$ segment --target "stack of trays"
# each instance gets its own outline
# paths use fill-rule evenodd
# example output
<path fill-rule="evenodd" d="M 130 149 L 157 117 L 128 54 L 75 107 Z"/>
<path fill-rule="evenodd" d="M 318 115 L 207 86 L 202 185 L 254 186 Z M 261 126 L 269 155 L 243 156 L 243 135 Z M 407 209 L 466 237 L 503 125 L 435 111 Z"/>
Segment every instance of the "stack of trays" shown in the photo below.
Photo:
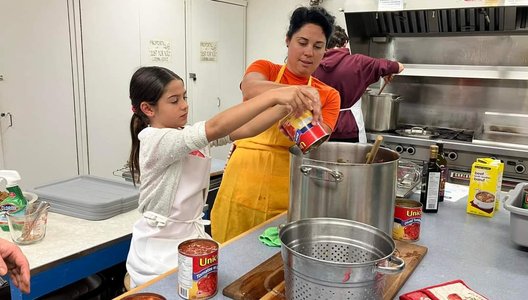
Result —
<path fill-rule="evenodd" d="M 138 207 L 139 190 L 131 184 L 118 182 L 93 176 L 85 175 L 37 187 L 33 191 L 42 200 L 51 203 L 50 211 L 66 215 L 89 220 L 103 220 L 125 212 L 129 211 Z"/>

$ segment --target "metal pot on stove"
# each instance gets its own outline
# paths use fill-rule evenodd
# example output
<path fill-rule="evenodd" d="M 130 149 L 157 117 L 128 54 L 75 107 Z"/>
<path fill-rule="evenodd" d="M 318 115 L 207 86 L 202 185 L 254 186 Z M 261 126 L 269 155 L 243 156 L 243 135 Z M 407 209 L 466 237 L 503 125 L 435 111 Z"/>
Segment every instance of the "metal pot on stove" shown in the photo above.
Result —
<path fill-rule="evenodd" d="M 399 102 L 403 100 L 399 95 L 388 93 L 382 93 L 378 95 L 378 91 L 371 91 L 367 96 L 368 106 L 367 113 L 365 117 L 365 126 L 366 130 L 375 131 L 391 131 L 396 129 L 397 125 L 399 109 Z"/>

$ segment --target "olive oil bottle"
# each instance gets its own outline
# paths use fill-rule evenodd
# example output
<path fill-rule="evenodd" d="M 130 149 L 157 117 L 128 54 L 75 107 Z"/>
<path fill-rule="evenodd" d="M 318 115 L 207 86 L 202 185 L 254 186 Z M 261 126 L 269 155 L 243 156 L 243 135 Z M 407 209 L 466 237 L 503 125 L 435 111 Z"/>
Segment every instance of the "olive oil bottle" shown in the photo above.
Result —
<path fill-rule="evenodd" d="M 438 149 L 437 159 L 437 163 L 440 168 L 441 172 L 440 186 L 439 191 L 439 202 L 443 202 L 444 201 L 445 189 L 445 185 L 448 179 L 448 176 L 447 161 L 444 155 L 443 147 L 443 143 L 437 143 Z"/>
<path fill-rule="evenodd" d="M 438 146 L 434 145 L 430 145 L 430 157 L 428 163 L 424 165 L 422 175 L 422 181 L 420 202 L 422 203 L 422 208 L 423 212 L 428 213 L 437 213 L 438 211 L 439 198 L 441 175 L 441 170 L 437 162 Z"/>

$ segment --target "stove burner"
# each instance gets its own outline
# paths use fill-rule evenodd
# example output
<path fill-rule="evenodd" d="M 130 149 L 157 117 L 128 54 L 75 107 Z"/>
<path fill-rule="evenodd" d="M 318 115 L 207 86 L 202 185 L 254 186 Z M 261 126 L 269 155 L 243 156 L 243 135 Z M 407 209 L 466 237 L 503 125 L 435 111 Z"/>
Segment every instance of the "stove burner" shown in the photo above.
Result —
<path fill-rule="evenodd" d="M 409 129 L 413 127 L 420 127 L 424 129 L 424 130 L 428 130 L 439 134 L 435 137 L 432 139 L 454 140 L 468 142 L 472 142 L 474 131 L 465 129 L 456 129 L 437 127 L 428 127 L 408 125 L 405 125 L 398 129 Z"/>

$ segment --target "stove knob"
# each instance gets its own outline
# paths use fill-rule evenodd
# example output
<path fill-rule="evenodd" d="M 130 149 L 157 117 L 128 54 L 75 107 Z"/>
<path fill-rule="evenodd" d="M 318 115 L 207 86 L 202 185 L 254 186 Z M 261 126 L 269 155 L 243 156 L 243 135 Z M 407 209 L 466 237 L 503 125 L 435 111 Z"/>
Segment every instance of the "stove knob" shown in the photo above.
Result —
<path fill-rule="evenodd" d="M 395 151 L 399 153 L 403 153 L 404 151 L 404 147 L 402 145 L 398 145 L 395 147 Z"/>
<path fill-rule="evenodd" d="M 417 152 L 416 151 L 414 147 L 408 147 L 406 150 L 408 154 L 413 155 Z"/>
<path fill-rule="evenodd" d="M 449 152 L 447 156 L 448 158 L 449 159 L 453 161 L 457 159 L 458 158 L 458 154 L 456 152 L 450 151 L 452 152 Z"/>
<path fill-rule="evenodd" d="M 522 164 L 517 164 L 515 167 L 515 172 L 519 174 L 523 174 L 526 170 L 526 167 Z"/>

